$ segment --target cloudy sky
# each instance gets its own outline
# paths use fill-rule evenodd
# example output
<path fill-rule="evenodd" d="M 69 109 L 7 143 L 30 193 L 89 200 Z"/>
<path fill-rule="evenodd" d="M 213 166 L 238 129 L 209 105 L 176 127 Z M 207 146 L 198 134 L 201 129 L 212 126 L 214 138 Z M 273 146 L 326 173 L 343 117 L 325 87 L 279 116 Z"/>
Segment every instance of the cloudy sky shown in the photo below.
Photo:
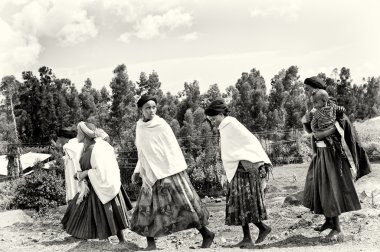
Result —
<path fill-rule="evenodd" d="M 112 71 L 118 64 L 125 63 L 132 81 L 138 80 L 140 72 L 150 73 L 155 70 L 159 75 L 163 90 L 175 93 L 183 89 L 184 82 L 199 81 L 202 93 L 212 84 L 217 83 L 223 92 L 228 85 L 234 85 L 242 72 L 247 72 L 254 68 L 259 69 L 269 86 L 270 79 L 282 69 L 297 64 L 301 78 L 323 72 L 330 74 L 334 68 L 348 67 L 355 82 L 360 84 L 362 77 L 380 76 L 380 1 L 374 0 L 201 0 L 33 0 L 0 0 L 0 77 L 11 74 L 20 79 L 21 71 L 30 70 L 36 73 L 39 67 L 45 65 L 52 68 L 58 78 L 70 78 L 80 90 L 87 76 L 92 80 L 94 87 L 108 86 L 113 76 Z"/>

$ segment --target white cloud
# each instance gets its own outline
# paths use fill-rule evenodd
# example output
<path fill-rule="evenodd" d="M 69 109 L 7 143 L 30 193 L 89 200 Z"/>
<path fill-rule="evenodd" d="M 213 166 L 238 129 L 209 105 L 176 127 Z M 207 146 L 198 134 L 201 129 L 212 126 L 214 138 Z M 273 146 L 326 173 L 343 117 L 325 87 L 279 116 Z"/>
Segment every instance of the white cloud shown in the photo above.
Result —
<path fill-rule="evenodd" d="M 270 1 L 265 1 L 261 2 L 261 7 L 259 3 L 254 4 L 259 6 L 254 8 L 250 10 L 250 16 L 253 17 L 271 17 L 276 16 L 282 18 L 297 19 L 299 14 L 301 10 L 301 2 L 298 0 L 290 0 L 286 1 L 282 0 L 274 0 Z"/>
<path fill-rule="evenodd" d="M 119 40 L 125 43 L 129 43 L 130 41 L 131 33 L 125 32 L 127 33 L 124 33 L 119 36 Z"/>
<path fill-rule="evenodd" d="M 197 40 L 199 36 L 200 35 L 196 32 L 191 32 L 193 33 L 189 33 L 182 36 L 181 38 L 186 41 L 190 41 Z"/>
<path fill-rule="evenodd" d="M 94 17 L 89 17 L 86 10 L 87 1 L 78 2 L 74 0 L 59 1 L 47 0 L 34 0 L 24 6 L 19 13 L 14 14 L 14 27 L 26 34 L 30 34 L 39 37 L 44 36 L 54 38 L 58 40 L 64 46 L 76 44 L 87 40 L 96 36 L 98 32 L 94 21 Z"/>
<path fill-rule="evenodd" d="M 95 26 L 93 18 L 83 18 L 84 12 L 79 12 L 81 13 L 76 13 L 78 18 L 78 22 L 73 22 L 66 25 L 57 33 L 58 40 L 62 43 L 61 44 L 65 46 L 77 44 L 85 41 L 90 38 L 94 37 L 98 34 L 98 30 Z"/>
<path fill-rule="evenodd" d="M 2 73 L 8 74 L 12 74 L 16 71 L 24 70 L 23 68 L 32 64 L 35 63 L 42 49 L 42 47 L 38 42 L 37 38 L 33 35 L 23 34 L 22 32 L 13 30 L 12 27 L 1 19 L 0 20 L 0 30 L 2 34 L 0 37 L 0 68 Z"/>
<path fill-rule="evenodd" d="M 161 15 L 149 15 L 144 18 L 136 24 L 135 29 L 134 35 L 139 38 L 144 40 L 153 39 L 151 38 L 161 37 L 165 36 L 168 32 L 180 27 L 189 27 L 192 25 L 193 17 L 189 14 L 180 9 L 173 9 L 175 10 L 170 10 L 165 13 Z"/>
<path fill-rule="evenodd" d="M 181 2 L 180 0 L 151 0 L 147 1 L 135 0 L 124 1 L 116 0 L 103 0 L 103 8 L 110 10 L 117 15 L 123 18 L 124 21 L 130 23 L 136 22 L 143 17 L 152 14 L 164 13 L 171 9 L 178 7 Z"/>
<path fill-rule="evenodd" d="M 174 0 L 152 0 L 148 1 L 134 0 L 127 1 L 111 0 L 103 0 L 103 7 L 122 19 L 126 23 L 133 27 L 120 36 L 119 39 L 124 42 L 129 43 L 132 37 L 135 37 L 144 40 L 150 40 L 150 39 L 166 37 L 170 31 L 182 27 L 191 27 L 193 20 L 193 16 L 182 8 L 181 4 L 186 1 Z"/>
<path fill-rule="evenodd" d="M 58 1 L 56 0 L 30 0 L 28 1 L 18 0 L 14 2 L 4 2 L 0 5 L 2 13 L 6 13 L 7 19 L 0 19 L 0 29 L 1 33 L 0 40 L 0 62 L 1 70 L 7 74 L 22 70 L 31 66 L 37 62 L 44 46 L 44 38 L 50 38 L 55 39 L 63 46 L 74 45 L 85 41 L 96 36 L 98 31 L 95 25 L 94 17 L 89 17 L 86 8 L 90 0 L 79 1 L 73 0 Z"/>

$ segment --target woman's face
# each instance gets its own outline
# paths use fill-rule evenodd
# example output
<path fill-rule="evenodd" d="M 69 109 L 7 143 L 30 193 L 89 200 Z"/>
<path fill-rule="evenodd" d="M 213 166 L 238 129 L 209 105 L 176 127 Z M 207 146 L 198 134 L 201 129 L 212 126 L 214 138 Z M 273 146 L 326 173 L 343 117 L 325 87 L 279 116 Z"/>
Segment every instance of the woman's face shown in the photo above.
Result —
<path fill-rule="evenodd" d="M 157 111 L 157 107 L 155 101 L 151 100 L 147 102 L 142 106 L 142 110 L 143 118 L 147 120 L 151 120 L 156 113 Z"/>
<path fill-rule="evenodd" d="M 308 96 L 306 97 L 311 97 L 313 92 L 313 91 L 316 89 L 306 84 L 304 84 L 304 88 L 305 94 Z"/>
<path fill-rule="evenodd" d="M 224 115 L 222 114 L 217 114 L 219 115 L 211 116 L 207 116 L 207 118 L 211 123 L 213 126 L 218 127 L 224 118 Z"/>
<path fill-rule="evenodd" d="M 83 143 L 85 138 L 85 137 L 84 133 L 80 130 L 78 130 L 77 133 L 77 137 L 75 138 L 77 138 L 79 143 Z"/>

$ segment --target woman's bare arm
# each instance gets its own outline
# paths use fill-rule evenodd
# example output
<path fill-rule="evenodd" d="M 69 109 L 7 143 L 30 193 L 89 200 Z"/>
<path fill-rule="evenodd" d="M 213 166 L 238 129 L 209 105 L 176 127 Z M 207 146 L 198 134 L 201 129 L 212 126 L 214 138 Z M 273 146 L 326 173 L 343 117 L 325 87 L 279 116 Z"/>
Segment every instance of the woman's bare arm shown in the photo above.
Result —
<path fill-rule="evenodd" d="M 313 136 L 318 140 L 320 140 L 336 132 L 336 130 L 335 126 L 334 126 L 330 128 L 322 131 L 318 131 L 313 133 Z"/>

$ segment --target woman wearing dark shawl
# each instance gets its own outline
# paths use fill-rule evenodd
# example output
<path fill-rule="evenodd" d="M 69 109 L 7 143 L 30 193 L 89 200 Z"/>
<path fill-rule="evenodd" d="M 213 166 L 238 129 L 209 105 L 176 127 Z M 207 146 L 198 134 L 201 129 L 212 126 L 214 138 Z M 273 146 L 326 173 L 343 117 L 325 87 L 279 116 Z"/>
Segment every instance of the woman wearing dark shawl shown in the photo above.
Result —
<path fill-rule="evenodd" d="M 361 208 L 360 203 L 353 182 L 356 179 L 370 172 L 370 168 L 368 160 L 365 153 L 363 158 L 367 158 L 367 163 L 360 167 L 356 149 L 360 147 L 356 141 L 352 143 L 353 139 L 357 139 L 356 135 L 348 136 L 352 132 L 352 126 L 347 117 L 344 115 L 342 110 L 337 111 L 337 121 L 333 127 L 322 131 L 312 133 L 313 157 L 307 175 L 305 185 L 303 205 L 308 208 L 316 214 L 323 214 L 326 219 L 324 224 L 315 228 L 316 231 L 323 231 L 326 229 L 332 229 L 327 238 L 331 239 L 343 236 L 339 221 L 339 215 L 345 212 L 357 210 Z M 309 97 L 316 93 L 320 89 L 325 89 L 326 86 L 322 80 L 317 77 L 312 77 L 305 80 L 305 92 Z M 313 117 L 313 108 L 303 117 L 302 121 L 307 132 L 311 133 L 310 123 Z M 331 99 L 327 102 L 331 105 L 336 102 Z M 324 140 L 328 137 L 331 141 Z"/>

